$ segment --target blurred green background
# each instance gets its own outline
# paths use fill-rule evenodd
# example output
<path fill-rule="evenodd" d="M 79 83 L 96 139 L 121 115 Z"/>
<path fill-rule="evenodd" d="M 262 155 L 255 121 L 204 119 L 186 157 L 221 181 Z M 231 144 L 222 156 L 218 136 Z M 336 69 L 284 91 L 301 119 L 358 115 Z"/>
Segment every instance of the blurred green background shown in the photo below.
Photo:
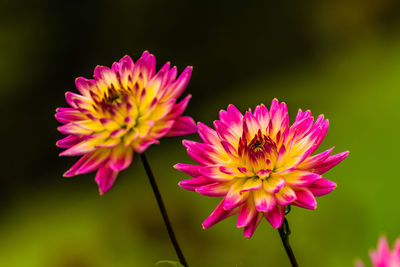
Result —
<path fill-rule="evenodd" d="M 0 0 L 0 102 L 2 152 L 0 188 L 0 266 L 35 267 L 98 267 L 153 266 L 158 260 L 176 260 L 148 181 L 138 157 L 127 171 L 121 173 L 114 187 L 103 198 L 98 195 L 93 173 L 69 179 L 62 178 L 62 174 L 77 158 L 59 158 L 55 142 L 63 136 L 56 131 L 55 107 L 66 106 L 63 93 L 67 90 L 75 91 L 74 80 L 77 76 L 91 77 L 95 65 L 110 65 L 128 53 L 135 61 L 145 49 L 155 53 L 159 66 L 169 60 L 181 70 L 188 65 L 194 65 L 193 75 L 186 92 L 193 95 L 187 114 L 209 125 L 217 118 L 218 111 L 232 102 L 243 111 L 260 103 L 269 104 L 274 97 L 287 103 L 292 121 L 298 109 L 311 109 L 315 116 L 322 113 L 330 120 L 330 130 L 320 150 L 335 146 L 335 152 L 351 151 L 349 158 L 324 176 L 338 183 L 338 187 L 333 193 L 319 199 L 316 212 L 294 208 L 288 217 L 292 230 L 291 242 L 300 266 L 352 266 L 357 256 L 366 261 L 369 249 L 375 247 L 379 236 L 386 233 L 391 244 L 400 233 L 399 196 L 400 178 L 398 174 L 400 75 L 400 2 L 395 0 L 319 1 L 209 1 L 52 1 L 48 0 L 26 1 Z M 190 266 L 290 266 L 276 230 L 263 220 L 250 241 L 243 237 L 241 229 L 236 229 L 233 217 L 203 232 L 201 224 L 220 200 L 199 195 L 179 188 L 176 183 L 188 177 L 172 168 L 176 162 L 191 163 L 181 143 L 182 138 L 166 138 L 157 146 L 150 147 L 146 153 L 160 187 L 176 233 Z"/>

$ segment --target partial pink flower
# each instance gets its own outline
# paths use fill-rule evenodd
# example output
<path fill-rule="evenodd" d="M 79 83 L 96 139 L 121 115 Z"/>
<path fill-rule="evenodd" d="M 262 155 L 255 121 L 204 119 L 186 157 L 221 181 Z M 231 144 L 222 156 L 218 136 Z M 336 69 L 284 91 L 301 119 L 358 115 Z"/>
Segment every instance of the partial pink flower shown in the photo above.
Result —
<path fill-rule="evenodd" d="M 58 147 L 67 149 L 59 155 L 64 156 L 83 156 L 63 175 L 68 177 L 91 172 L 97 170 L 96 181 L 99 187 L 100 194 L 106 193 L 114 183 L 119 172 L 127 168 L 131 163 L 134 153 L 143 153 L 150 145 L 159 143 L 159 139 L 165 136 L 174 136 L 190 134 L 195 132 L 197 128 L 192 118 L 187 116 L 181 116 L 186 108 L 191 96 L 187 96 L 177 104 L 177 98 L 182 94 L 190 79 L 192 68 L 188 66 L 177 79 L 177 68 L 167 63 L 156 73 L 156 62 L 154 56 L 146 51 L 135 64 L 129 56 L 123 57 L 119 62 L 115 62 L 111 68 L 103 66 L 97 66 L 94 71 L 94 79 L 77 78 L 75 83 L 79 93 L 66 92 L 66 100 L 70 107 L 58 108 L 55 116 L 58 121 L 64 125 L 57 127 L 59 131 L 67 136 L 57 142 Z"/>
<path fill-rule="evenodd" d="M 394 246 L 393 251 L 390 250 L 386 237 L 385 238 L 384 236 L 380 238 L 377 249 L 376 251 L 371 251 L 369 255 L 372 263 L 374 267 L 400 267 L 400 238 L 397 239 Z M 357 261 L 355 265 L 357 267 L 365 267 L 365 266 L 361 261 Z"/>
<path fill-rule="evenodd" d="M 208 196 L 223 198 L 214 211 L 202 224 L 205 229 L 238 212 L 237 227 L 244 227 L 244 236 L 250 238 L 263 217 L 275 228 L 281 227 L 285 214 L 285 208 L 289 205 L 294 205 L 308 209 L 315 209 L 317 205 L 315 197 L 328 194 L 336 187 L 335 183 L 320 176 L 348 156 L 348 151 L 331 156 L 332 148 L 313 156 L 312 155 L 324 138 L 328 129 L 328 121 L 321 115 L 314 121 L 310 111 L 299 111 L 293 124 L 289 127 L 289 119 L 286 104 L 274 99 L 269 110 L 263 105 L 257 106 L 253 112 L 250 110 L 243 115 L 235 106 L 229 105 L 226 111 L 222 110 L 219 114 L 219 119 L 214 122 L 215 130 L 202 123 L 198 123 L 198 132 L 203 142 L 183 141 L 189 156 L 200 165 L 182 164 L 176 164 L 175 168 L 195 178 L 184 180 L 178 184 L 183 188 Z"/>

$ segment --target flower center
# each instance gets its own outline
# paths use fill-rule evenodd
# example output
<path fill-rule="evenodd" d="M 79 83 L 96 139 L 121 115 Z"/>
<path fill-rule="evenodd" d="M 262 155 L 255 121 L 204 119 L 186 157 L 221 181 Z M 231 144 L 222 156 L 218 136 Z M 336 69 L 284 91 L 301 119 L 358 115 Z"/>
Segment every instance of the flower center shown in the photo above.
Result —
<path fill-rule="evenodd" d="M 238 152 L 245 164 L 249 164 L 247 165 L 256 172 L 261 169 L 272 169 L 275 161 L 277 156 L 277 145 L 271 137 L 262 134 L 260 129 L 250 142 L 248 142 L 244 133 L 241 138 L 240 137 Z"/>
<path fill-rule="evenodd" d="M 249 146 L 254 152 L 261 151 L 263 150 L 263 146 L 264 144 L 263 140 L 259 140 L 256 138 L 254 138 L 251 142 Z"/>
<path fill-rule="evenodd" d="M 113 85 L 111 85 L 111 86 L 108 90 L 108 92 L 104 94 L 102 99 L 100 103 L 102 107 L 112 106 L 116 105 L 121 102 L 122 98 L 122 92 L 118 90 L 115 89 Z"/>

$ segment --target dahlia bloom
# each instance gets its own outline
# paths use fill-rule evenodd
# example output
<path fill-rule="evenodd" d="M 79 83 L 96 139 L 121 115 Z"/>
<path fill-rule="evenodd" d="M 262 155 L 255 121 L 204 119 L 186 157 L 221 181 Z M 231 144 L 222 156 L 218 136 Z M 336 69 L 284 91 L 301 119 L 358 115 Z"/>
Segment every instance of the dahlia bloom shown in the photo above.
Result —
<path fill-rule="evenodd" d="M 286 104 L 274 99 L 269 110 L 263 105 L 257 106 L 253 113 L 250 109 L 243 116 L 235 106 L 229 105 L 226 111 L 222 110 L 219 114 L 219 119 L 214 122 L 215 130 L 202 123 L 198 123 L 198 132 L 203 142 L 183 141 L 189 156 L 200 165 L 182 164 L 176 164 L 175 168 L 195 178 L 184 180 L 179 183 L 182 188 L 197 192 L 203 195 L 223 198 L 214 211 L 202 224 L 205 229 L 238 212 L 237 227 L 244 227 L 244 236 L 251 237 L 262 218 L 264 216 L 275 229 L 281 226 L 285 215 L 285 208 L 289 205 L 294 205 L 308 209 L 315 209 L 317 205 L 315 198 L 329 193 L 336 187 L 335 183 L 320 176 L 348 156 L 348 151 L 331 156 L 332 148 L 314 156 L 310 156 L 318 147 L 324 138 L 328 129 L 328 122 L 321 114 L 315 122 L 310 112 L 299 110 L 293 125 L 289 126 L 289 119 Z"/>
<path fill-rule="evenodd" d="M 103 66 L 97 66 L 94 71 L 94 79 L 76 78 L 75 83 L 80 94 L 66 92 L 66 100 L 70 107 L 58 108 L 55 115 L 56 119 L 64 125 L 58 127 L 59 132 L 68 136 L 57 142 L 57 146 L 67 149 L 59 155 L 64 156 L 82 156 L 63 176 L 69 177 L 98 170 L 95 179 L 99 187 L 100 194 L 106 193 L 114 183 L 119 172 L 127 168 L 131 163 L 134 152 L 142 154 L 150 145 L 159 143 L 159 139 L 165 136 L 176 136 L 188 134 L 195 132 L 197 128 L 192 118 L 187 116 L 181 116 L 187 105 L 191 96 L 187 96 L 177 104 L 177 99 L 183 92 L 188 83 L 192 71 L 192 67 L 187 67 L 177 79 L 177 68 L 167 63 L 155 74 L 156 63 L 155 57 L 146 51 L 135 64 L 129 56 L 123 57 L 119 62 L 115 62 L 111 68 Z"/>
<path fill-rule="evenodd" d="M 375 251 L 371 251 L 370 254 L 370 258 L 372 263 L 374 267 L 400 267 L 400 238 L 397 239 L 394 246 L 393 251 L 390 251 L 390 250 L 386 237 L 381 237 L 379 241 L 377 250 Z M 357 267 L 365 267 L 365 266 L 361 261 L 357 261 L 355 265 Z"/>

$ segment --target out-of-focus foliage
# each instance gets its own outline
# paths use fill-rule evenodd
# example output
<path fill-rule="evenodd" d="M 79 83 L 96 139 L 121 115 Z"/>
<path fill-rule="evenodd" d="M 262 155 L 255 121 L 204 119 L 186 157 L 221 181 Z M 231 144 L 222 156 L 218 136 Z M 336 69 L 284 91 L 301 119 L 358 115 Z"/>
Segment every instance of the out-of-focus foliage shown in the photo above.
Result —
<path fill-rule="evenodd" d="M 36 267 L 153 266 L 161 259 L 176 259 L 143 168 L 137 158 L 129 169 L 121 174 L 112 190 L 103 197 L 98 196 L 93 174 L 67 179 L 60 176 L 75 159 L 58 158 L 55 141 L 61 137 L 56 131 L 57 123 L 53 117 L 55 108 L 64 104 L 64 90 L 74 90 L 74 79 L 79 76 L 89 77 L 95 64 L 109 65 L 126 53 L 136 59 L 143 50 L 149 50 L 157 56 L 159 66 L 168 59 L 181 70 L 187 65 L 194 65 L 193 76 L 187 90 L 193 97 L 186 113 L 209 125 L 217 118 L 218 111 L 232 102 L 243 111 L 260 103 L 270 103 L 274 97 L 287 103 L 292 121 L 298 108 L 310 109 L 316 117 L 321 112 L 330 120 L 330 128 L 320 150 L 335 145 L 335 151 L 350 150 L 349 158 L 325 175 L 339 185 L 332 194 L 319 199 L 316 212 L 293 208 L 288 217 L 292 230 L 291 243 L 301 266 L 351 266 L 356 257 L 367 258 L 367 253 L 382 233 L 386 234 L 390 244 L 400 234 L 397 198 L 400 181 L 397 172 L 399 144 L 399 112 L 397 106 L 400 99 L 400 11 L 397 1 L 332 1 L 300 3 L 276 2 L 246 4 L 242 2 L 148 1 L 79 2 L 79 3 L 43 1 L 34 2 L 2 1 L 0 11 L 0 110 L 2 117 L 3 160 L 0 181 L 1 218 L 0 223 L 0 266 Z M 263 221 L 250 241 L 234 228 L 235 219 L 228 219 L 205 231 L 201 230 L 201 223 L 216 205 L 218 199 L 199 197 L 176 186 L 183 175 L 171 167 L 178 162 L 191 162 L 181 143 L 181 138 L 168 138 L 146 152 L 160 187 L 176 233 L 190 266 L 290 266 L 277 232 Z"/>

